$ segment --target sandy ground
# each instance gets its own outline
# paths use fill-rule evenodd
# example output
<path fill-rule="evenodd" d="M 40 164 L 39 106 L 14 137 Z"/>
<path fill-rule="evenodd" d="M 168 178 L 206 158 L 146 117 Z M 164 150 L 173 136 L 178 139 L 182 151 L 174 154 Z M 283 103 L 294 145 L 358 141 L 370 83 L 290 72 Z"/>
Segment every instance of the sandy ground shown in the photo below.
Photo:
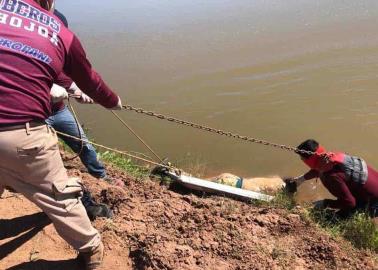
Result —
<path fill-rule="evenodd" d="M 223 269 L 378 269 L 378 265 L 374 259 L 374 255 L 355 249 L 343 239 L 334 239 L 301 218 L 299 210 L 289 212 L 281 209 L 261 208 L 248 204 L 216 196 L 199 196 L 180 190 L 173 191 L 155 181 L 146 180 L 142 181 L 133 179 L 121 172 L 109 167 L 109 173 L 113 176 L 123 179 L 126 185 L 124 190 L 99 181 L 84 173 L 81 165 L 76 160 L 66 165 L 71 175 L 81 176 L 98 201 L 111 205 L 115 214 L 113 220 L 98 219 L 93 223 L 102 234 L 106 250 L 104 269 L 120 270 L 135 269 Z M 0 201 L 0 269 L 45 270 L 82 269 L 75 259 L 77 255 L 56 233 L 54 228 L 44 214 L 20 195 L 7 192 Z"/>

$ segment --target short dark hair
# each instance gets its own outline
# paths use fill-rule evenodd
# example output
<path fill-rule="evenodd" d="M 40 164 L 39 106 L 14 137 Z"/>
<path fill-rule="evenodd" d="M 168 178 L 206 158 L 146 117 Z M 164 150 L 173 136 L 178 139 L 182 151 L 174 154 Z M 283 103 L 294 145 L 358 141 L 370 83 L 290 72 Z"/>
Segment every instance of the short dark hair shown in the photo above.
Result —
<path fill-rule="evenodd" d="M 64 25 L 64 26 L 68 28 L 68 21 L 64 14 L 59 11 L 56 8 L 54 11 L 54 15 L 58 17 Z"/>
<path fill-rule="evenodd" d="M 319 145 L 319 144 L 316 140 L 310 139 L 308 139 L 300 144 L 297 148 L 297 149 L 302 150 L 314 152 L 318 149 Z M 308 158 L 312 155 L 305 153 L 297 152 L 301 157 L 306 158 Z"/>

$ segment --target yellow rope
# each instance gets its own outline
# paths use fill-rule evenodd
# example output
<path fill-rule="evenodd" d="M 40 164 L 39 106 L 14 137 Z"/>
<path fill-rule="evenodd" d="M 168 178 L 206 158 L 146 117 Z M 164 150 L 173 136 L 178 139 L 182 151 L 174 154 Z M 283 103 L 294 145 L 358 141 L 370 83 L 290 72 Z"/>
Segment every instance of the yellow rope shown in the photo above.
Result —
<path fill-rule="evenodd" d="M 149 163 L 154 165 L 161 166 L 171 169 L 176 169 L 174 167 L 159 163 L 143 158 L 133 155 L 125 151 L 122 151 L 112 148 L 86 140 L 57 131 L 55 131 L 56 133 L 65 137 L 73 139 L 79 141 L 87 143 L 89 143 L 96 146 L 110 151 L 136 159 Z"/>
<path fill-rule="evenodd" d="M 83 135 L 80 128 L 80 123 L 78 119 L 77 115 L 71 103 L 70 98 L 68 98 L 68 104 L 71 111 L 74 117 L 74 118 L 77 128 L 78 133 L 81 139 L 83 136 Z M 80 156 L 84 148 L 84 144 L 83 141 L 81 141 L 80 150 L 74 157 L 68 159 L 67 161 L 70 161 L 75 159 Z"/>
<path fill-rule="evenodd" d="M 134 135 L 142 144 L 148 148 L 151 153 L 162 163 L 164 163 L 164 162 L 148 144 L 132 129 L 118 114 L 113 111 L 111 111 L 116 118 Z"/>

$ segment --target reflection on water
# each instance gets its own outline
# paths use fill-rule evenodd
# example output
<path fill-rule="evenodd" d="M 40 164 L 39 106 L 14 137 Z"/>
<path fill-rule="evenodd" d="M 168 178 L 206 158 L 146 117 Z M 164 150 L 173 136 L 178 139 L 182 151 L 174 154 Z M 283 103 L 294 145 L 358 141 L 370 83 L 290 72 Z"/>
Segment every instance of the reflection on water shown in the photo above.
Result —
<path fill-rule="evenodd" d="M 363 156 L 369 163 L 378 167 L 377 143 L 378 127 L 377 105 L 378 31 L 378 0 L 347 1 L 307 0 L 274 0 L 270 1 L 224 0 L 151 0 L 129 1 L 120 0 L 92 1 L 58 1 L 58 7 L 68 17 L 71 27 L 82 40 L 94 65 L 107 81 L 123 97 L 124 102 L 187 120 L 279 143 L 295 146 L 306 138 L 316 138 L 329 148 Z M 151 119 L 124 111 L 121 116 L 162 155 L 180 163 L 202 162 L 207 165 L 209 175 L 221 172 L 230 172 L 247 177 L 274 175 L 298 175 L 306 169 L 295 155 L 267 147 L 241 142 Z M 96 141 L 123 149 L 146 152 L 135 138 L 119 125 L 110 113 L 95 106 L 80 106 L 80 116 Z"/>

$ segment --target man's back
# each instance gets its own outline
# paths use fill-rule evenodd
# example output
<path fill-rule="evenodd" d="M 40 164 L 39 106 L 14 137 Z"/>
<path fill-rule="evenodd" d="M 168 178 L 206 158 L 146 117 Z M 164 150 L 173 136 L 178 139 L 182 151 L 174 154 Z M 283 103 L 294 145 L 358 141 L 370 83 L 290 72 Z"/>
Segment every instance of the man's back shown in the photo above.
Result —
<path fill-rule="evenodd" d="M 72 40 L 73 36 L 61 23 L 53 14 L 43 10 L 32 0 L 15 1 L 5 0 L 0 6 L 0 83 L 0 98 L 2 102 L 0 104 L 0 124 L 17 123 L 24 123 L 28 121 L 39 119 L 42 120 L 49 116 L 50 110 L 50 99 L 49 92 L 53 82 L 61 71 L 64 63 L 64 58 Z"/>
<path fill-rule="evenodd" d="M 76 82 L 78 86 L 96 102 L 107 108 L 114 108 L 119 102 L 119 98 L 104 82 L 98 74 L 93 70 L 79 41 L 53 14 L 45 11 L 32 0 L 3 0 L 0 5 L 0 125 L 24 123 L 33 120 L 43 120 L 49 117 L 51 113 L 50 98 L 49 92 L 52 85 L 59 75 L 63 71 Z"/>
<path fill-rule="evenodd" d="M 322 182 L 327 189 L 338 199 L 331 207 L 339 208 L 343 209 L 356 207 L 355 206 L 360 203 L 377 202 L 378 200 L 378 174 L 375 170 L 368 166 L 368 179 L 365 184 L 361 184 L 351 180 L 348 180 L 345 173 L 341 168 L 336 166 L 335 168 L 330 171 L 325 173 L 320 177 Z"/>

